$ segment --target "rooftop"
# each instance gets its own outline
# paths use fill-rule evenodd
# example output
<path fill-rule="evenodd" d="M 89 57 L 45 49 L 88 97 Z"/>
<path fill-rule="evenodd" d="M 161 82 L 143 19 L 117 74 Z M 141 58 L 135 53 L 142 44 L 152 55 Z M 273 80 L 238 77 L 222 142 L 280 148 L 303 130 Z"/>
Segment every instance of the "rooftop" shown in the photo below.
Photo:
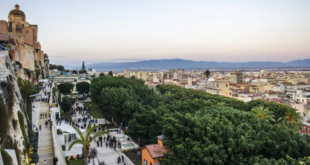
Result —
<path fill-rule="evenodd" d="M 156 158 L 163 157 L 164 155 L 164 153 L 170 153 L 170 151 L 167 147 L 163 146 L 162 148 L 159 144 L 154 144 L 150 145 L 144 146 L 146 147 L 153 159 Z"/>

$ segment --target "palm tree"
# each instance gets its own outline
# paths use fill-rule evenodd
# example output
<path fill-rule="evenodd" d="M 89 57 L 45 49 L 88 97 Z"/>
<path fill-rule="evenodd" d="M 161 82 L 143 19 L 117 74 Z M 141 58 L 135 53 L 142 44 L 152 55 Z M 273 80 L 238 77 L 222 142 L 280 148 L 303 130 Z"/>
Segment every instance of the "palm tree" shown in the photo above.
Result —
<path fill-rule="evenodd" d="M 287 112 L 286 116 L 284 117 L 282 121 L 282 125 L 286 126 L 295 132 L 301 131 L 300 130 L 300 129 L 302 126 L 303 117 L 302 114 L 295 109 L 289 109 Z"/>
<path fill-rule="evenodd" d="M 210 78 L 210 72 L 211 71 L 207 70 L 204 72 L 204 74 L 208 80 L 209 76 Z"/>
<path fill-rule="evenodd" d="M 69 145 L 69 149 L 67 150 L 71 150 L 72 147 L 77 144 L 82 144 L 83 146 L 82 151 L 84 158 L 84 165 L 87 165 L 87 162 L 88 156 L 90 152 L 90 143 L 96 138 L 103 135 L 109 133 L 105 131 L 100 131 L 96 133 L 92 136 L 91 135 L 92 132 L 95 132 L 93 131 L 99 127 L 97 126 L 91 126 L 91 124 L 89 124 L 86 129 L 85 134 L 86 132 L 85 136 L 77 127 L 73 126 L 72 126 L 79 135 L 80 137 L 78 138 Z"/>
<path fill-rule="evenodd" d="M 250 113 L 251 113 L 258 118 L 259 118 L 263 119 L 267 121 L 271 121 L 275 122 L 274 116 L 275 117 L 272 111 L 268 111 L 270 110 L 267 108 L 262 107 L 264 106 L 258 106 L 260 107 L 255 107 L 251 109 Z"/>
<path fill-rule="evenodd" d="M 206 88 L 208 79 L 210 76 L 210 71 L 208 70 L 207 69 L 204 73 L 204 74 L 206 77 L 205 90 L 206 93 Z"/>

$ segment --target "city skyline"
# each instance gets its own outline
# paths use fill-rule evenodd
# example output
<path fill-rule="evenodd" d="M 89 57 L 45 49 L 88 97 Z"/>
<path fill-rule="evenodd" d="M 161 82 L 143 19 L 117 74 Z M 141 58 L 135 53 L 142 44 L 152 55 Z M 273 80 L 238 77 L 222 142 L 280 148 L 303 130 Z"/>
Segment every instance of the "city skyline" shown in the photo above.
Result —
<path fill-rule="evenodd" d="M 50 57 L 51 63 L 71 65 L 85 60 L 88 64 L 97 62 L 125 62 L 155 59 L 172 59 L 176 58 L 199 61 L 239 62 L 252 61 L 272 61 L 287 62 L 293 60 L 310 58 L 310 11 L 306 9 L 310 5 L 310 1 L 303 0 L 295 1 L 246 1 L 203 1 L 199 0 L 193 1 L 167 1 L 145 2 L 140 0 L 132 1 L 90 1 L 86 3 L 79 1 L 70 1 L 63 2 L 59 1 L 47 2 L 33 0 L 33 1 L 2 2 L 2 6 L 4 10 L 0 10 L 1 20 L 6 20 L 9 12 L 17 2 L 26 15 L 27 22 L 38 25 L 39 33 L 38 39 L 41 43 L 43 49 Z M 32 6 L 39 6 L 35 11 Z"/>

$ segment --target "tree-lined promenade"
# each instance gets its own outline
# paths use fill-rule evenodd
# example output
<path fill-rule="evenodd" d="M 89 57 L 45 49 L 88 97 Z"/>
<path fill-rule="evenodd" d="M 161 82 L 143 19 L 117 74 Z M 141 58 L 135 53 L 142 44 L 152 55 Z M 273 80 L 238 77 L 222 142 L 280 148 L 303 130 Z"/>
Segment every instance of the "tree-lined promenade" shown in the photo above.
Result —
<path fill-rule="evenodd" d="M 147 87 L 142 80 L 131 78 L 104 76 L 92 79 L 91 88 L 92 98 L 100 107 L 102 112 L 106 118 L 124 126 L 129 126 L 127 133 L 135 140 L 141 139 L 141 145 L 156 143 L 156 136 L 163 133 L 166 137 L 164 141 L 165 145 L 169 147 L 172 152 L 164 157 L 161 163 L 165 165 L 176 164 L 258 164 L 289 164 L 310 163 L 309 157 L 310 155 L 310 137 L 306 135 L 301 136 L 299 132 L 302 119 L 297 111 L 290 107 L 285 105 L 257 100 L 246 103 L 235 99 L 170 85 L 159 85 L 155 89 Z"/>

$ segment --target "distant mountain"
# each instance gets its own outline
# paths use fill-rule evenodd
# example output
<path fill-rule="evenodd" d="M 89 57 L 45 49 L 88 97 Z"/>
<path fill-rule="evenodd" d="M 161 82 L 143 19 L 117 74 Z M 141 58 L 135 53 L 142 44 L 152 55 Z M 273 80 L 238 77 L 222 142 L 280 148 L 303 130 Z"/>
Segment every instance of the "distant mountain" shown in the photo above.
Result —
<path fill-rule="evenodd" d="M 88 67 L 92 67 L 98 71 L 110 71 L 108 70 L 120 71 L 126 69 L 147 70 L 170 69 L 176 68 L 185 69 L 238 69 L 261 68 L 285 68 L 290 67 L 297 68 L 306 67 L 310 67 L 310 59 L 298 60 L 293 61 L 284 63 L 282 62 L 262 61 L 240 62 L 226 62 L 204 61 L 197 61 L 177 59 L 162 59 L 160 60 L 150 60 L 134 62 L 113 63 L 111 62 L 101 63 L 97 63 L 88 65 Z"/>

